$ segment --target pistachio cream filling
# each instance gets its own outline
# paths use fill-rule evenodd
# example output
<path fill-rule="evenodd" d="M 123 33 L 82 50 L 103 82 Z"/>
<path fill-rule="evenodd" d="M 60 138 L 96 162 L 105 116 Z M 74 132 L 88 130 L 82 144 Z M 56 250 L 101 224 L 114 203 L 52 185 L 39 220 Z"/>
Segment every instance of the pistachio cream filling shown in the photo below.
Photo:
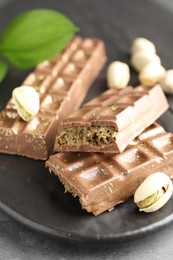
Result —
<path fill-rule="evenodd" d="M 59 146 L 66 144 L 71 145 L 86 145 L 91 144 L 97 146 L 109 145 L 114 143 L 115 141 L 116 135 L 116 131 L 115 127 L 111 126 L 94 126 L 90 127 L 78 126 L 79 127 L 74 127 L 68 128 L 61 130 L 59 134 L 56 138 L 56 141 Z"/>

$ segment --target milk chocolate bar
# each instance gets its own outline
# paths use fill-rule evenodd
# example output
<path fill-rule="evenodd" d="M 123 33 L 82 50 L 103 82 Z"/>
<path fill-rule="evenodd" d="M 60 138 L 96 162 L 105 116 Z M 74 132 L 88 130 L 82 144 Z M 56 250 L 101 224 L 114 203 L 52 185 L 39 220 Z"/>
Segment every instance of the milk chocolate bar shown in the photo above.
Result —
<path fill-rule="evenodd" d="M 93 152 L 116 153 L 122 152 L 133 139 L 140 134 L 143 130 L 154 122 L 160 115 L 166 111 L 168 107 L 168 103 L 164 94 L 160 86 L 158 85 L 151 88 L 143 86 L 139 86 L 135 88 L 129 87 L 119 91 L 114 89 L 108 90 L 98 97 L 87 103 L 81 108 L 62 121 L 58 128 L 58 133 L 56 137 L 54 151 L 76 151 Z"/>
<path fill-rule="evenodd" d="M 36 116 L 28 123 L 22 120 L 18 115 L 12 99 L 7 104 L 0 114 L 0 152 L 21 155 L 37 159 L 47 159 L 50 154 L 52 153 L 57 126 L 62 119 L 67 116 L 73 111 L 79 107 L 93 81 L 101 69 L 106 60 L 104 44 L 102 41 L 95 39 L 75 37 L 63 52 L 51 59 L 40 64 L 24 81 L 22 85 L 28 85 L 34 87 L 39 94 L 40 98 L 40 110 L 37 116 Z"/>
<path fill-rule="evenodd" d="M 74 196 L 78 196 L 83 209 L 96 215 L 108 210 L 109 212 L 117 205 L 123 202 L 133 195 L 135 191 L 140 184 L 146 177 L 155 172 L 160 171 L 166 173 L 171 178 L 173 178 L 173 135 L 167 132 L 160 126 L 156 124 L 153 124 L 131 142 L 123 153 L 111 155 L 100 153 L 58 153 L 50 157 L 46 164 L 46 166 L 58 176 L 60 180 L 65 186 L 65 190 L 71 192 Z"/>

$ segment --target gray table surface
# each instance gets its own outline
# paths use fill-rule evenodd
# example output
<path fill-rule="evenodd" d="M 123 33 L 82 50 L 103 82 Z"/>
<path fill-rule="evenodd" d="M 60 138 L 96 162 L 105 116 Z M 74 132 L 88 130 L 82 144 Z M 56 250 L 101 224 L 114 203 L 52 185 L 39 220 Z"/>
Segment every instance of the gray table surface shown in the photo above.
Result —
<path fill-rule="evenodd" d="M 0 260 L 12 259 L 13 260 L 20 260 L 53 259 L 76 259 L 74 260 L 81 259 L 85 260 L 88 259 L 120 259 L 134 259 L 132 260 L 138 259 L 142 260 L 146 259 L 150 260 L 165 259 L 173 259 L 173 224 L 163 230 L 141 239 L 137 241 L 133 241 L 123 244 L 115 245 L 115 247 L 107 248 L 96 248 L 82 247 L 71 245 L 69 245 L 36 233 L 29 230 L 15 222 L 0 212 Z M 152 0 L 168 9 L 173 11 L 173 0 Z M 10 1 L 11 0 L 0 0 L 0 7 Z"/>

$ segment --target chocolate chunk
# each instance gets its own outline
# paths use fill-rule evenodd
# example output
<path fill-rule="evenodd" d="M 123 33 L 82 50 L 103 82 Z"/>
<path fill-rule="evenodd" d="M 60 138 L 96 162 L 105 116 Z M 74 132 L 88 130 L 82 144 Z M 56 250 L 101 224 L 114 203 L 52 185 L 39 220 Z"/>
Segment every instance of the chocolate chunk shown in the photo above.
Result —
<path fill-rule="evenodd" d="M 160 126 L 155 123 L 149 127 L 134 140 L 130 143 L 123 153 L 114 155 L 99 153 L 58 153 L 50 157 L 46 163 L 46 166 L 58 176 L 60 180 L 64 185 L 66 190 L 70 192 L 75 196 L 79 196 L 80 203 L 84 209 L 96 215 L 108 210 L 112 210 L 117 205 L 123 202 L 133 195 L 136 189 L 145 178 L 154 172 L 161 171 L 165 173 L 171 178 L 173 178 L 173 135 L 167 132 Z"/>
<path fill-rule="evenodd" d="M 59 122 L 79 107 L 93 81 L 101 69 L 106 60 L 104 44 L 101 40 L 94 39 L 75 37 L 63 52 L 51 59 L 40 64 L 24 81 L 22 85 L 26 85 L 34 87 L 40 95 L 40 110 L 37 116 L 27 123 L 20 118 L 16 110 L 12 98 L 7 104 L 0 114 L 0 152 L 21 155 L 37 159 L 47 159 L 52 152 L 54 143 L 55 136 Z"/>
<path fill-rule="evenodd" d="M 75 151 L 94 152 L 115 153 L 122 152 L 132 140 L 140 134 L 144 129 L 150 125 L 163 113 L 168 109 L 168 103 L 164 94 L 160 86 L 157 85 L 151 88 L 143 86 L 139 86 L 135 88 L 129 87 L 119 91 L 114 89 L 109 89 L 101 95 L 86 104 L 81 108 L 62 121 L 58 128 L 58 133 L 56 137 L 54 151 Z"/>

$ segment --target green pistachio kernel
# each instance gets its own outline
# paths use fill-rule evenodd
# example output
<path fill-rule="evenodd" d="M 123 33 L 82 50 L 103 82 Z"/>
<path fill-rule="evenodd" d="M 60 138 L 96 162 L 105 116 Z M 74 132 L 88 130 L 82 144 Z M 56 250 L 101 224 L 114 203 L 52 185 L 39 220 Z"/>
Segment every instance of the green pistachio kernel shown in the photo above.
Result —
<path fill-rule="evenodd" d="M 151 195 L 145 199 L 141 201 L 138 202 L 137 205 L 140 209 L 148 207 L 152 205 L 157 199 L 158 192 L 155 192 L 155 193 Z"/>
<path fill-rule="evenodd" d="M 33 116 L 24 109 L 24 108 L 16 98 L 15 97 L 16 106 L 17 104 L 18 111 L 23 119 L 26 121 L 29 121 Z"/>

